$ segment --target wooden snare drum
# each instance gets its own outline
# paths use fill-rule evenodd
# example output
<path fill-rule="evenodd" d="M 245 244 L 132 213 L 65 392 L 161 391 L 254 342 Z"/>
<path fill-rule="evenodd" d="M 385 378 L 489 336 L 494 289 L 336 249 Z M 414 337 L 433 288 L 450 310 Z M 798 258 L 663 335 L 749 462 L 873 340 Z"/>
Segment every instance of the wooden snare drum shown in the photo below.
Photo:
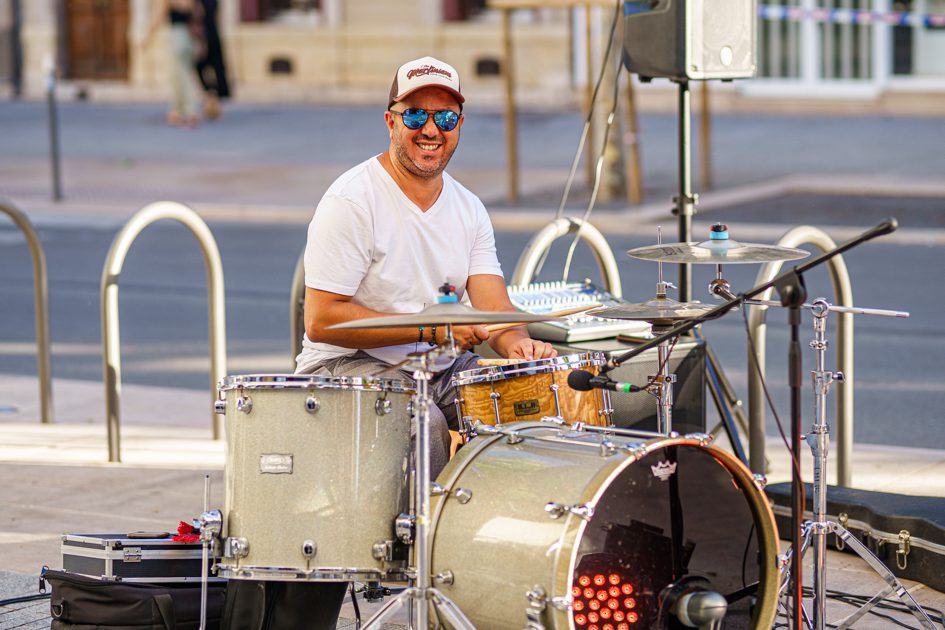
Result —
<path fill-rule="evenodd" d="M 486 366 L 457 373 L 452 379 L 457 391 L 456 404 L 459 418 L 464 426 L 472 426 L 477 420 L 490 425 L 513 421 L 536 420 L 546 416 L 558 416 L 569 421 L 578 421 L 594 425 L 610 425 L 612 412 L 608 391 L 599 389 L 584 392 L 574 390 L 567 385 L 568 375 L 574 370 L 588 370 L 596 375 L 606 362 L 604 353 L 592 352 L 500 365 Z"/>

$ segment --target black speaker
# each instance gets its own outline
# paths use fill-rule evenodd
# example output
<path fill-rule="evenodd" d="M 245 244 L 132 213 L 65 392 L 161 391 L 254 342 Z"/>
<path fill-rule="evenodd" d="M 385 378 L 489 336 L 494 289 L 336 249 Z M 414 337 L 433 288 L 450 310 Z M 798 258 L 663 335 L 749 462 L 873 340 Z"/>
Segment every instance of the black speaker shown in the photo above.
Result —
<path fill-rule="evenodd" d="M 677 378 L 673 392 L 672 429 L 682 434 L 706 431 L 706 406 L 705 346 L 703 341 L 682 337 L 670 353 L 669 363 L 670 370 Z M 655 431 L 657 427 L 657 399 L 646 392 L 629 393 L 611 392 L 611 401 L 614 409 L 613 420 L 617 427 Z M 658 371 L 657 349 L 651 349 L 633 358 L 607 374 L 611 379 L 642 386 Z M 610 339 L 565 343 L 552 342 L 560 355 L 597 351 L 610 353 L 615 356 L 637 345 Z"/>
<path fill-rule="evenodd" d="M 756 42 L 757 0 L 629 0 L 624 3 L 624 61 L 628 70 L 645 78 L 664 78 L 697 80 L 750 78 L 756 73 Z"/>

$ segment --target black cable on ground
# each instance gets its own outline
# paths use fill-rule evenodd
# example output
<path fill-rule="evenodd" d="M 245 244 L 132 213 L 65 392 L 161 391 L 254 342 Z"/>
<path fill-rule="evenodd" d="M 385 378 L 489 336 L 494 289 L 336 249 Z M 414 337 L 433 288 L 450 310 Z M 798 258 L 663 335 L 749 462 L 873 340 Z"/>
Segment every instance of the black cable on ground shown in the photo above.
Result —
<path fill-rule="evenodd" d="M 49 593 L 42 594 L 37 594 L 17 597 L 4 600 L 0 600 L 0 607 L 8 606 L 13 604 L 37 601 L 50 598 L 51 594 Z"/>

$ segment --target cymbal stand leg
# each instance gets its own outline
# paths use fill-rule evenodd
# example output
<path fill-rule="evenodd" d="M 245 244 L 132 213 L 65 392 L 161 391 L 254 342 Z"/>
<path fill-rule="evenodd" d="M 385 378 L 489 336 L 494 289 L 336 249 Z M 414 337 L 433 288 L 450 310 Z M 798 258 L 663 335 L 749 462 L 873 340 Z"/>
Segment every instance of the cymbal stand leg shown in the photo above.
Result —
<path fill-rule="evenodd" d="M 417 389 L 414 421 L 417 427 L 415 440 L 414 507 L 415 526 L 414 541 L 414 558 L 416 572 L 412 587 L 405 590 L 383 607 L 363 626 L 363 630 L 369 630 L 381 627 L 385 619 L 400 610 L 404 603 L 409 603 L 409 627 L 415 630 L 428 630 L 430 626 L 430 608 L 431 602 L 459 630 L 477 630 L 455 604 L 432 587 L 429 540 L 431 479 L 429 455 L 430 451 L 430 406 L 433 402 L 429 392 L 429 381 L 433 374 L 430 364 L 430 358 L 444 351 L 439 349 L 419 357 L 419 365 L 413 373 Z M 447 324 L 447 337 L 444 343 L 445 351 L 455 357 L 452 325 Z"/>
<path fill-rule="evenodd" d="M 671 346 L 668 340 L 657 346 L 659 373 L 656 380 L 656 395 L 658 400 L 657 413 L 657 432 L 666 435 L 672 432 L 673 386 L 676 380 L 676 375 L 670 372 L 669 359 Z M 662 327 L 654 325 L 653 332 L 658 335 L 663 333 Z"/>
<path fill-rule="evenodd" d="M 924 629 L 933 630 L 934 626 L 930 618 L 890 570 L 864 545 L 839 524 L 828 520 L 826 512 L 826 464 L 829 446 L 829 429 L 826 418 L 826 401 L 830 386 L 835 381 L 843 381 L 843 373 L 825 370 L 825 356 L 828 345 L 826 338 L 826 323 L 831 305 L 821 298 L 813 301 L 812 310 L 815 336 L 810 345 L 816 354 L 815 369 L 812 373 L 814 392 L 815 412 L 814 423 L 806 438 L 812 452 L 814 469 L 812 506 L 813 522 L 808 524 L 814 555 L 814 630 L 824 630 L 826 622 L 826 541 L 828 533 L 832 532 L 854 551 L 886 582 L 887 586 L 863 606 L 841 622 L 839 628 L 847 628 L 864 615 L 888 594 L 895 592 Z"/>

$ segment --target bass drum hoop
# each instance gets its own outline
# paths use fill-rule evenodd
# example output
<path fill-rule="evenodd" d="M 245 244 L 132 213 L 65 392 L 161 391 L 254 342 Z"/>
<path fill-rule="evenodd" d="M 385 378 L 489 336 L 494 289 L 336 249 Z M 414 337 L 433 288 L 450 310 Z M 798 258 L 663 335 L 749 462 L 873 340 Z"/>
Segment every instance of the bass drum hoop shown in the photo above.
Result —
<path fill-rule="evenodd" d="M 585 488 L 596 487 L 595 493 L 582 497 L 582 501 L 595 507 L 613 481 L 627 468 L 658 449 L 674 446 L 688 446 L 707 450 L 740 484 L 743 489 L 754 488 L 757 492 L 744 492 L 757 527 L 758 548 L 763 560 L 759 568 L 759 580 L 762 584 L 763 592 L 758 592 L 752 628 L 772 627 L 776 619 L 779 583 L 778 563 L 779 541 L 774 514 L 749 469 L 733 455 L 709 445 L 710 436 L 703 434 L 691 434 L 686 436 L 658 437 L 632 445 L 632 453 L 609 466 L 598 469 L 599 473 L 587 481 Z M 431 520 L 431 557 L 433 552 L 439 522 L 448 497 L 468 466 L 495 442 L 512 437 L 529 439 L 527 433 L 550 428 L 548 423 L 534 422 L 522 422 L 495 429 L 494 435 L 482 435 L 465 446 L 462 465 L 452 469 L 448 479 L 438 478 L 437 482 L 443 487 L 443 493 L 435 505 Z M 589 522 L 570 513 L 562 518 L 560 542 L 551 567 L 555 577 L 554 592 L 547 595 L 549 599 L 559 595 L 569 597 L 571 579 L 577 569 L 579 548 Z M 574 628 L 569 610 L 548 606 L 549 614 L 558 615 L 565 625 L 555 627 Z M 553 441 L 569 441 L 587 448 L 592 444 L 567 437 L 561 430 Z M 567 556 L 567 572 L 560 572 L 561 558 Z M 531 436 L 531 439 L 549 439 L 542 436 Z"/>

